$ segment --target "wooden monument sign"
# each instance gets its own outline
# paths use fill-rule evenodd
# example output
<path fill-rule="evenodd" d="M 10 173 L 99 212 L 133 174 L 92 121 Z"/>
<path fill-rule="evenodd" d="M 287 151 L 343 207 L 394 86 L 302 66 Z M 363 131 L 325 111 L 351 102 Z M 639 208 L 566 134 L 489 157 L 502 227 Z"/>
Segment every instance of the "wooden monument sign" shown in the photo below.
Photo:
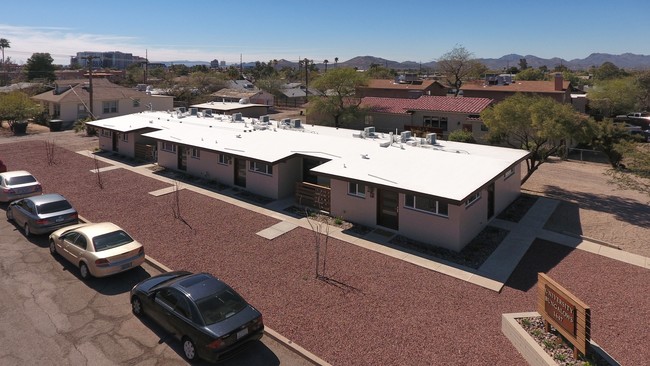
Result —
<path fill-rule="evenodd" d="M 577 358 L 580 351 L 585 356 L 590 339 L 590 308 L 579 299 L 565 289 L 545 274 L 543 273 L 538 273 L 538 286 L 537 311 L 541 314 L 548 332 L 551 325 L 561 333 L 574 347 L 574 357 Z"/>

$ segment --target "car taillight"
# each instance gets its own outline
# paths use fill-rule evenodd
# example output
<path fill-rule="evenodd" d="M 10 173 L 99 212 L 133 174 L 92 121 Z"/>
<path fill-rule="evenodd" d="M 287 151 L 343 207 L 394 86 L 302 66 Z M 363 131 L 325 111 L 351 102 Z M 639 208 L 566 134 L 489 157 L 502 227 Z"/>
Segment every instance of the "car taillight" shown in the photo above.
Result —
<path fill-rule="evenodd" d="M 218 339 L 208 344 L 206 347 L 210 349 L 218 349 L 224 345 L 223 339 Z"/>
<path fill-rule="evenodd" d="M 36 224 L 39 225 L 44 225 L 48 223 L 48 220 L 46 219 L 38 219 L 37 221 L 36 219 Z"/>
<path fill-rule="evenodd" d="M 138 256 L 143 255 L 144 255 L 144 247 L 140 247 L 138 251 L 138 255 L 137 253 Z"/>
<path fill-rule="evenodd" d="M 4 193 L 9 194 L 13 194 L 16 192 L 13 189 L 9 188 L 4 188 L 3 191 Z"/>
<path fill-rule="evenodd" d="M 95 265 L 99 267 L 109 266 L 109 261 L 106 259 L 98 259 L 95 261 Z"/>
<path fill-rule="evenodd" d="M 263 324 L 263 316 L 261 316 L 255 320 L 254 323 L 257 326 L 262 326 Z"/>
<path fill-rule="evenodd" d="M 76 213 L 74 213 L 70 215 L 70 218 L 73 219 L 78 219 L 78 214 Z"/>

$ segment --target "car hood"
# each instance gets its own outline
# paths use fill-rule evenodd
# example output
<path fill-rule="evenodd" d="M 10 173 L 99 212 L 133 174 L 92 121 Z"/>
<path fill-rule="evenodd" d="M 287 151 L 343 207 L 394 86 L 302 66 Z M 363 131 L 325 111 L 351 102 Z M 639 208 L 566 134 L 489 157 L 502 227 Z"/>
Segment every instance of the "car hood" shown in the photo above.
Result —
<path fill-rule="evenodd" d="M 213 333 L 215 336 L 220 337 L 236 330 L 256 319 L 261 316 L 261 313 L 250 305 L 248 305 L 242 310 L 236 314 L 220 322 L 207 326 L 206 325 L 206 329 Z"/>

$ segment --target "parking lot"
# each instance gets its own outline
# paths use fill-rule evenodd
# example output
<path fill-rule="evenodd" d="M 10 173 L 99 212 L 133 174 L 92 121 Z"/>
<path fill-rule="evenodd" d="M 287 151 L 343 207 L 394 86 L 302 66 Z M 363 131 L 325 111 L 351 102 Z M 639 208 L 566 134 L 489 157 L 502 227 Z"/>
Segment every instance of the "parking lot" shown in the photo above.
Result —
<path fill-rule="evenodd" d="M 112 277 L 91 279 L 86 282 L 80 279 L 78 269 L 59 257 L 52 257 L 47 247 L 47 236 L 33 236 L 27 239 L 18 228 L 4 218 L 3 212 L 0 220 L 0 328 L 0 364 L 5 365 L 115 365 L 119 364 L 176 365 L 185 365 L 180 343 L 166 334 L 162 329 L 145 318 L 142 320 L 132 315 L 129 300 L 129 291 L 133 285 L 146 278 L 161 273 L 149 264 Z M 309 363 L 269 337 L 263 337 L 261 342 L 256 342 L 221 365 L 309 365 Z M 1 205 L 3 211 L 7 205 Z"/>

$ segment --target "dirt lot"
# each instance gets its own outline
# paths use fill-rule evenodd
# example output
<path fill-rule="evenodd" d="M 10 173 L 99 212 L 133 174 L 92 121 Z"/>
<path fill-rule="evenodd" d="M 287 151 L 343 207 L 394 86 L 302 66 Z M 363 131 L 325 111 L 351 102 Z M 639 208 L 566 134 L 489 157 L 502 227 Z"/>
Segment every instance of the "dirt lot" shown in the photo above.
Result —
<path fill-rule="evenodd" d="M 615 184 L 607 173 L 610 169 L 609 165 L 574 161 L 551 160 L 540 167 L 523 186 L 523 190 L 561 200 L 561 204 L 545 227 L 560 232 L 567 232 L 581 235 L 611 244 L 627 251 L 648 257 L 650 257 L 650 192 L 640 192 L 629 189 L 624 189 Z"/>

